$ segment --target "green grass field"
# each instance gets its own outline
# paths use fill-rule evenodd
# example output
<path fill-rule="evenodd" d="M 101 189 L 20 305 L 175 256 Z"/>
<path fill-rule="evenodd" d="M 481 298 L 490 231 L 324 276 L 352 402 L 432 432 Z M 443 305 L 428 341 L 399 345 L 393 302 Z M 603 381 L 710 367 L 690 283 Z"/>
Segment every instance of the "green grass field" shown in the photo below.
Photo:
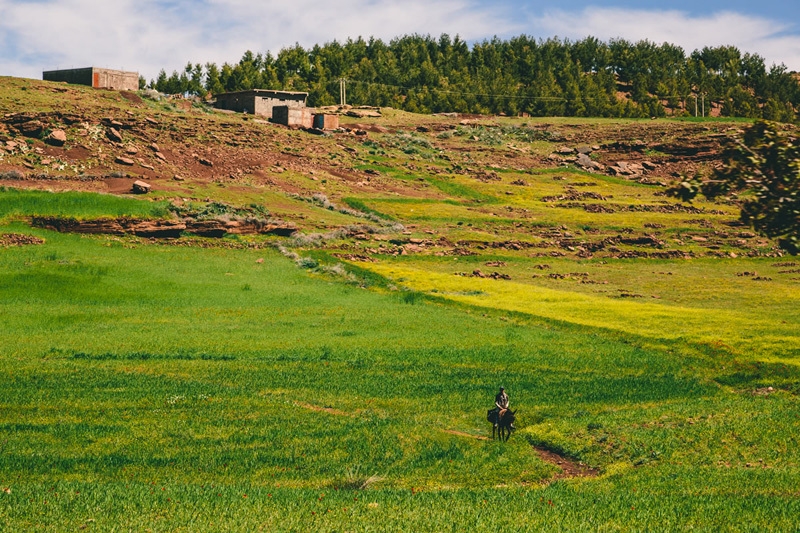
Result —
<path fill-rule="evenodd" d="M 46 239 L 43 245 L 5 248 L 0 251 L 0 391 L 0 524 L 8 531 L 62 531 L 70 529 L 180 531 L 261 530 L 275 531 L 610 530 L 793 531 L 800 511 L 798 434 L 800 374 L 794 353 L 783 361 L 699 345 L 694 339 L 564 320 L 505 306 L 501 297 L 494 304 L 382 289 L 365 290 L 338 277 L 303 270 L 271 249 L 200 248 L 147 243 L 133 238 L 67 235 L 31 229 L 8 218 L 0 233 L 27 233 Z M 506 386 L 520 412 L 520 430 L 505 444 L 472 438 L 491 432 L 484 415 L 499 384 Z M 534 443 L 600 469 L 598 478 L 550 481 L 559 469 L 536 456 Z M 761 315 L 791 318 L 791 313 L 766 299 Z M 697 328 L 717 327 L 718 314 L 697 313 Z M 602 307 L 603 301 L 588 299 L 581 304 Z M 797 330 L 783 331 L 789 343 Z"/>

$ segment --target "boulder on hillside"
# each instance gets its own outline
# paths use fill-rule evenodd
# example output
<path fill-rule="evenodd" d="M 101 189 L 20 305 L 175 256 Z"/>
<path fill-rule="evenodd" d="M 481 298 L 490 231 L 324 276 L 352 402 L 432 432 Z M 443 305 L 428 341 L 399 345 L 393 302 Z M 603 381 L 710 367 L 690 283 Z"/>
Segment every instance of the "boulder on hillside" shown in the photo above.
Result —
<path fill-rule="evenodd" d="M 587 170 L 603 170 L 604 166 L 598 162 L 594 161 L 585 153 L 579 152 L 576 159 L 576 163 L 583 168 Z"/>
<path fill-rule="evenodd" d="M 136 194 L 145 194 L 149 193 L 151 189 L 151 185 L 147 183 L 140 180 L 138 180 L 133 183 L 132 188 L 132 192 Z"/>
<path fill-rule="evenodd" d="M 52 131 L 45 140 L 45 142 L 51 145 L 56 146 L 62 146 L 66 143 L 67 139 L 66 133 L 62 130 L 58 129 Z"/>
<path fill-rule="evenodd" d="M 122 142 L 122 137 L 119 131 L 113 127 L 109 127 L 107 130 L 106 134 L 109 140 L 113 141 L 114 142 Z"/>

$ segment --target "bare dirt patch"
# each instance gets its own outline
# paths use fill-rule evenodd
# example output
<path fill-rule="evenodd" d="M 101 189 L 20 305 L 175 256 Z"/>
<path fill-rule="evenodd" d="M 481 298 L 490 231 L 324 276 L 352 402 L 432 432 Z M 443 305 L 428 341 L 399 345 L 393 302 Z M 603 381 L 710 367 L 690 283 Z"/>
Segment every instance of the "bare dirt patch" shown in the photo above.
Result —
<path fill-rule="evenodd" d="M 597 477 L 600 473 L 598 469 L 590 467 L 581 462 L 577 462 L 573 460 L 540 446 L 532 446 L 541 459 L 562 469 L 560 473 L 556 473 L 550 481 L 554 481 L 560 479 L 567 479 L 579 477 L 584 478 Z"/>
<path fill-rule="evenodd" d="M 339 416 L 346 416 L 351 417 L 355 414 L 345 412 L 332 407 L 324 406 L 319 406 L 303 402 L 294 402 L 294 405 L 305 409 L 317 412 L 324 412 L 332 415 Z"/>

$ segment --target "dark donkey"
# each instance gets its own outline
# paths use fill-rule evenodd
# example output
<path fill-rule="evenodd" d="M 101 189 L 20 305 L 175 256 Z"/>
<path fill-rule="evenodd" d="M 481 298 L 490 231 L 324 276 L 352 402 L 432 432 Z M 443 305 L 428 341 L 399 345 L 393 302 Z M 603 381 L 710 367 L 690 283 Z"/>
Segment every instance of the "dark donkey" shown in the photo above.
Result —
<path fill-rule="evenodd" d="M 512 425 L 515 421 L 515 415 L 518 411 L 512 411 L 509 409 L 504 409 L 499 412 L 495 409 L 492 409 L 487 412 L 487 420 L 493 424 L 493 432 L 492 437 L 493 439 L 498 438 L 501 440 L 507 441 L 510 436 L 513 429 Z"/>

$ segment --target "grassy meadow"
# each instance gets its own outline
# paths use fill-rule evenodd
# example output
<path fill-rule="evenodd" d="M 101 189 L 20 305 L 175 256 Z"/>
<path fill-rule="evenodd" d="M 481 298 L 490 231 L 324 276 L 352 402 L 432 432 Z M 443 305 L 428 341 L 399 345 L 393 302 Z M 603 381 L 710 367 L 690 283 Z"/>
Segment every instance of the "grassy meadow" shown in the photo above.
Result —
<path fill-rule="evenodd" d="M 700 334 L 668 332 L 686 314 L 697 331 L 745 328 L 742 316 L 769 330 L 768 323 L 797 320 L 775 294 L 756 312 L 672 307 L 659 314 L 655 303 L 621 302 L 609 309 L 601 298 L 521 284 L 512 291 L 495 289 L 508 281 L 474 280 L 468 287 L 428 266 L 427 284 L 446 284 L 452 295 L 430 290 L 413 266 L 361 265 L 386 278 L 353 267 L 350 277 L 299 268 L 265 242 L 230 238 L 210 249 L 114 236 L 78 236 L 35 230 L 7 215 L 0 232 L 38 235 L 45 244 L 0 248 L 0 406 L 0 530 L 61 531 L 79 528 L 102 531 L 386 531 L 687 530 L 786 531 L 795 529 L 800 512 L 799 391 L 795 327 L 776 328 L 788 346 L 783 351 L 747 352 L 716 347 Z M 491 432 L 484 416 L 500 383 L 506 386 L 520 412 L 519 430 L 506 444 L 480 439 Z M 541 446 L 599 469 L 596 478 L 555 479 L 559 467 L 542 461 L 531 446 Z M 555 306 L 559 313 L 531 312 L 531 297 Z M 100 207 L 108 216 L 154 205 Z M 707 260 L 694 266 L 710 273 L 716 266 Z M 23 202 L 2 192 L 3 205 Z M 416 291 L 396 290 L 397 277 Z M 89 208 L 72 206 L 77 218 Z M 613 326 L 633 316 L 627 327 Z"/>

